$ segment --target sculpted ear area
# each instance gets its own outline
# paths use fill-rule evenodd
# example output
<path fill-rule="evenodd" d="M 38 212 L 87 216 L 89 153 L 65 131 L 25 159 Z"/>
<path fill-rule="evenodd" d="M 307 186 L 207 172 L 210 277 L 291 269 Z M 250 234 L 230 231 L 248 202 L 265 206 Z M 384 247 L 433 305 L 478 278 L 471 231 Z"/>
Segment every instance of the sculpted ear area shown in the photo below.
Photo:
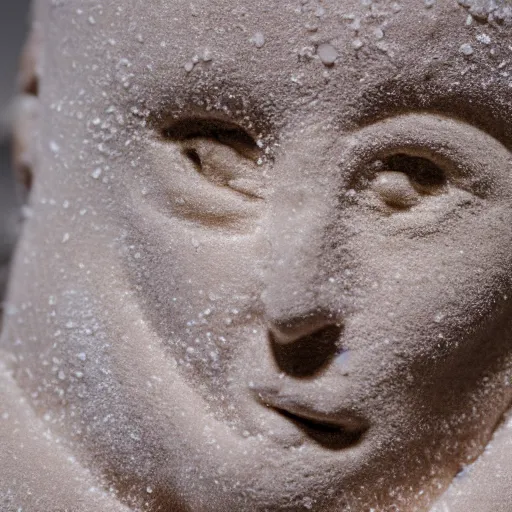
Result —
<path fill-rule="evenodd" d="M 39 92 L 42 40 L 41 31 L 39 25 L 35 24 L 27 41 L 21 57 L 19 77 L 19 93 L 15 104 L 13 124 L 13 163 L 23 199 L 26 199 L 32 187 L 34 171 L 37 167 L 37 159 L 40 111 Z"/>

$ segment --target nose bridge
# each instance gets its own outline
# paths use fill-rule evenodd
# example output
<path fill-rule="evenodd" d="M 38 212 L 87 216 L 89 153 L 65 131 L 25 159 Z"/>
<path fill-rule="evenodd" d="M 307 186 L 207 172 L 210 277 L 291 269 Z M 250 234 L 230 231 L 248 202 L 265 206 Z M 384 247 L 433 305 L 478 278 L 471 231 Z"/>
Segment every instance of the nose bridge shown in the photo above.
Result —
<path fill-rule="evenodd" d="M 296 152 L 290 151 L 281 165 L 277 165 L 276 173 L 280 173 L 281 183 L 276 187 L 269 219 L 269 236 L 271 244 L 271 260 L 268 268 L 265 291 L 263 296 L 268 323 L 277 340 L 283 343 L 289 343 L 322 328 L 327 324 L 338 323 L 336 309 L 325 292 L 327 278 L 325 270 L 329 256 L 326 241 L 335 214 L 337 190 L 330 177 L 333 171 L 327 168 L 329 160 L 325 156 L 325 148 L 320 145 L 310 151 L 306 146 Z"/>
<path fill-rule="evenodd" d="M 303 291 L 310 290 L 318 276 L 321 265 L 323 240 L 330 217 L 327 206 L 314 196 L 315 190 L 299 190 L 289 190 L 290 196 L 289 200 L 281 199 L 271 218 L 270 235 L 272 251 L 270 268 L 273 278 L 269 285 L 274 284 L 281 286 L 285 285 L 297 287 Z"/>

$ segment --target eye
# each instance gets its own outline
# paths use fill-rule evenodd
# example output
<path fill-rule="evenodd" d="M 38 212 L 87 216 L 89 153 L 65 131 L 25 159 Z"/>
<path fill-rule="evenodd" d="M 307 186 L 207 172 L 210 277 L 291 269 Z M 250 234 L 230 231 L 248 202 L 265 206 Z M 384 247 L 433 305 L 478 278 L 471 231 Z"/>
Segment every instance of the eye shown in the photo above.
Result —
<path fill-rule="evenodd" d="M 340 160 L 340 175 L 343 185 L 340 201 L 356 211 L 384 220 L 384 225 L 401 232 L 410 228 L 412 233 L 419 228 L 424 233 L 434 233 L 434 227 L 443 223 L 457 223 L 468 212 L 477 212 L 498 201 L 507 202 L 512 186 L 511 173 L 512 161 L 509 149 L 489 134 L 467 123 L 434 113 L 420 112 L 403 114 L 386 118 L 356 130 L 347 137 Z"/>
<path fill-rule="evenodd" d="M 446 185 L 447 181 L 445 171 L 426 158 L 411 156 L 404 154 L 399 154 L 388 157 L 384 161 L 384 166 L 390 171 L 402 173 L 408 177 L 412 185 L 421 193 L 428 194 L 437 193 Z"/>
<path fill-rule="evenodd" d="M 234 124 L 222 120 L 202 119 L 187 119 L 176 123 L 173 125 L 164 129 L 162 135 L 166 139 L 178 142 L 184 142 L 200 138 L 210 140 L 230 147 L 242 156 L 252 160 L 259 154 L 260 150 L 254 138 L 245 130 Z M 197 162 L 198 156 L 191 151 L 189 156 Z"/>
<path fill-rule="evenodd" d="M 440 194 L 448 182 L 445 171 L 428 159 L 404 154 L 396 154 L 374 163 L 375 177 L 371 184 L 373 191 L 377 193 L 385 203 L 394 208 L 408 208 L 417 204 L 424 195 Z"/>
<path fill-rule="evenodd" d="M 240 127 L 223 121 L 198 119 L 191 119 L 176 124 L 162 132 L 165 139 L 179 144 L 183 156 L 193 167 L 196 171 L 212 183 L 218 186 L 227 187 L 250 198 L 261 198 L 261 174 L 258 164 L 262 163 L 261 156 L 261 150 L 253 137 Z"/>

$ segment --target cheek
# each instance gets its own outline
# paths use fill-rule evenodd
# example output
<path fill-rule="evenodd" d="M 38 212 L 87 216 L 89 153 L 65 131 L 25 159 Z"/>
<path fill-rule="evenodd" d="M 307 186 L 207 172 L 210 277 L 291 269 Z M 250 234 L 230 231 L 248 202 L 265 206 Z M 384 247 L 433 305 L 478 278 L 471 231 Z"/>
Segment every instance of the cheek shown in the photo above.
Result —
<path fill-rule="evenodd" d="M 500 211 L 492 209 L 479 215 L 465 215 L 460 223 L 446 226 L 443 231 L 415 238 L 398 235 L 369 239 L 361 258 L 360 270 L 366 277 L 367 286 L 357 309 L 358 327 L 365 334 L 357 336 L 365 349 L 372 350 L 377 346 L 387 344 L 386 359 L 394 354 L 411 361 L 442 357 L 462 351 L 465 357 L 485 335 L 492 336 L 493 329 L 501 320 L 510 292 L 512 257 L 509 249 L 512 238 L 511 222 Z"/>
<path fill-rule="evenodd" d="M 258 315 L 258 305 L 261 292 L 261 279 L 266 251 L 264 238 L 257 229 L 249 234 L 239 235 L 198 227 L 175 219 L 141 214 L 137 219 L 128 244 L 131 248 L 124 261 L 131 280 L 136 286 L 141 306 L 164 342 L 177 338 L 195 338 L 205 332 L 212 332 L 217 335 L 224 334 L 233 326 L 242 323 L 251 323 Z"/>
<path fill-rule="evenodd" d="M 347 348 L 351 358 L 346 369 L 355 396 L 360 397 L 358 402 L 372 404 L 377 422 L 381 421 L 383 409 L 392 405 L 397 417 L 403 413 L 408 420 L 397 421 L 405 430 L 419 419 L 426 425 L 438 425 L 437 418 L 466 418 L 463 423 L 467 433 L 495 420 L 496 403 L 485 397 L 486 381 L 501 385 L 510 356 L 511 265 L 510 242 L 512 238 L 510 224 L 491 212 L 478 218 L 478 230 L 462 227 L 447 232 L 415 239 L 399 238 L 368 242 L 359 254 L 361 259 L 357 275 L 366 275 L 366 283 L 352 315 L 347 320 L 345 332 Z M 478 401 L 483 413 L 478 415 L 468 415 Z"/>

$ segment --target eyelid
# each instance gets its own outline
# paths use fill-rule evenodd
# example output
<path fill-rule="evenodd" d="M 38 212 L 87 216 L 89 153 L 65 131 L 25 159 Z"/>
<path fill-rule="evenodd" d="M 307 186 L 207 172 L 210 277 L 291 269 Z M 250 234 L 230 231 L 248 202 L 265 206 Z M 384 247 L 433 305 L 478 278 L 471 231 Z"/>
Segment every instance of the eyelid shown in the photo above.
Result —
<path fill-rule="evenodd" d="M 162 130 L 162 138 L 177 142 L 192 140 L 196 138 L 207 138 L 212 139 L 232 148 L 243 156 L 254 160 L 260 152 L 259 148 L 254 137 L 243 128 L 232 122 L 214 118 L 192 117 L 177 121 Z"/>
<path fill-rule="evenodd" d="M 448 117 L 426 113 L 412 113 L 390 118 L 365 127 L 352 133 L 347 140 L 348 145 L 344 155 L 344 165 L 348 168 L 356 170 L 369 169 L 375 160 L 382 160 L 400 153 L 410 156 L 428 159 L 445 171 L 449 183 L 467 190 L 480 197 L 486 197 L 496 188 L 495 183 L 501 178 L 499 173 L 510 166 L 510 153 L 505 146 L 490 135 L 471 125 Z M 356 189 L 370 178 L 363 170 L 350 177 L 349 187 Z"/>
<path fill-rule="evenodd" d="M 212 184 L 225 190 L 235 193 L 245 201 L 252 201 L 264 199 L 262 172 L 260 166 L 263 161 L 262 150 L 251 135 L 244 129 L 232 122 L 216 118 L 194 117 L 179 119 L 160 131 L 159 143 L 175 147 L 183 159 L 181 164 L 187 161 L 193 165 L 197 174 Z"/>
<path fill-rule="evenodd" d="M 208 177 L 193 169 L 190 162 L 187 164 L 180 142 L 168 142 L 162 137 L 153 139 L 151 146 L 152 165 L 151 170 L 154 177 L 154 184 L 144 202 L 149 202 L 159 213 L 164 218 L 170 218 L 192 223 L 190 225 L 226 229 L 243 232 L 254 227 L 255 220 L 259 217 L 261 210 L 260 199 L 244 192 L 243 184 L 234 190 L 229 186 L 218 186 Z M 224 148 L 236 157 L 235 151 L 230 148 Z M 219 176 L 223 179 L 221 170 Z"/>

